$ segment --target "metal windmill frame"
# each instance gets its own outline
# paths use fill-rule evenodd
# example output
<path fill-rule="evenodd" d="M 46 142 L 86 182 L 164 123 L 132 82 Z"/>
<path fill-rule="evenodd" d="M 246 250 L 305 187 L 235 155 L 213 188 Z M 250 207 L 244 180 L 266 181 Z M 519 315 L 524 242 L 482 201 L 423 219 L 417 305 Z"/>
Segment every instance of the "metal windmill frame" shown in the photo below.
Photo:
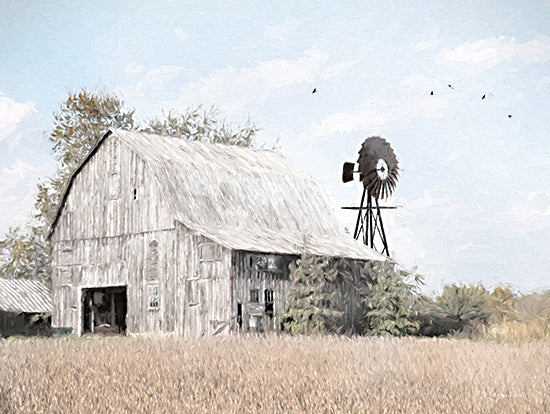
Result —
<path fill-rule="evenodd" d="M 347 210 L 358 210 L 354 236 L 356 240 L 360 239 L 366 245 L 389 256 L 389 249 L 381 211 L 383 209 L 396 209 L 394 206 L 379 206 L 379 198 L 389 196 L 394 188 L 397 181 L 398 173 L 397 160 L 390 146 L 382 137 L 369 137 L 363 143 L 358 162 L 359 170 L 354 172 L 355 163 L 344 163 L 342 179 L 344 183 L 353 180 L 353 174 L 358 173 L 363 184 L 363 190 L 359 207 L 341 207 Z M 380 168 L 372 168 L 372 163 L 379 163 L 383 161 L 382 173 L 383 179 L 373 178 L 373 171 L 376 175 Z M 381 251 L 376 247 L 381 242 Z"/>

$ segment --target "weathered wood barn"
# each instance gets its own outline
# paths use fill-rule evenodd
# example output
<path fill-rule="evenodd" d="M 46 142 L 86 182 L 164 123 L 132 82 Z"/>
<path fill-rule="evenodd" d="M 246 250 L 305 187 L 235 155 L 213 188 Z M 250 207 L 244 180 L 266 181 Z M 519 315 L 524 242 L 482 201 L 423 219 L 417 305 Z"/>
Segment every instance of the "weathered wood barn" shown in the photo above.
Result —
<path fill-rule="evenodd" d="M 81 333 L 103 330 L 119 332 L 171 332 L 186 336 L 196 336 L 239 331 L 280 329 L 289 279 L 288 264 L 299 256 L 307 236 L 306 250 L 314 255 L 367 260 L 384 260 L 383 256 L 341 233 L 332 207 L 320 185 L 277 152 L 196 142 L 142 133 L 112 130 L 102 138 L 72 176 L 63 196 L 50 235 L 53 245 L 53 328 Z"/>
<path fill-rule="evenodd" d="M 22 279 L 6 279 L 0 278 L 0 337 L 6 337 L 14 335 L 26 335 L 49 334 L 49 325 L 52 309 L 52 302 L 51 291 L 44 285 L 38 281 Z"/>

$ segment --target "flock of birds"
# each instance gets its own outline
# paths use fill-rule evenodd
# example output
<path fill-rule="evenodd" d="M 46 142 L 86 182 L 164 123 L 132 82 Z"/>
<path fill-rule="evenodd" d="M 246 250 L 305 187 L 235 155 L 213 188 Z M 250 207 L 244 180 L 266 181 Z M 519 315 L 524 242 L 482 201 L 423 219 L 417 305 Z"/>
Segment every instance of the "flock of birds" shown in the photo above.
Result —
<path fill-rule="evenodd" d="M 481 98 L 482 100 L 486 99 L 487 95 L 485 94 L 483 94 Z M 454 87 L 450 84 L 446 85 L 451 89 L 454 89 Z M 434 95 L 434 91 L 432 90 L 430 93 L 431 97 L 432 96 Z M 508 118 L 512 118 L 512 115 L 510 114 L 508 114 Z"/>
<path fill-rule="evenodd" d="M 486 94 L 482 94 L 484 95 L 480 98 L 483 100 L 486 99 L 487 95 Z M 313 94 L 317 93 L 317 89 L 315 87 L 312 92 L 312 94 Z M 450 89 L 454 89 L 454 87 L 450 84 L 448 84 L 448 86 Z M 431 97 L 432 96 L 434 95 L 434 91 L 432 90 L 430 93 Z M 512 115 L 510 114 L 508 114 L 508 118 L 512 118 Z"/>

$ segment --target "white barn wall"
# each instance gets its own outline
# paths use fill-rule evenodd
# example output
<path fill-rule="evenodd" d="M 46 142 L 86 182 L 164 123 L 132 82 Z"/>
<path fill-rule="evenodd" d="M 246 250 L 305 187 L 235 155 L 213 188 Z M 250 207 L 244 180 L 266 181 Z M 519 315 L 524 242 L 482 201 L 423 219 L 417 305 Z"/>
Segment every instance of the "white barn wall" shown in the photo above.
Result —
<path fill-rule="evenodd" d="M 160 274 L 174 274 L 173 269 L 166 269 L 177 265 L 173 259 L 167 260 L 168 251 L 175 251 L 176 233 L 169 210 L 154 178 L 143 161 L 127 147 L 118 143 L 117 136 L 110 136 L 99 148 L 75 177 L 52 236 L 54 246 L 52 260 L 53 270 L 52 274 L 54 306 L 52 320 L 53 327 L 70 327 L 75 331 L 79 330 L 81 317 L 80 292 L 83 287 L 128 286 L 128 329 L 135 332 L 164 330 L 163 316 L 174 306 L 173 291 L 167 289 L 168 280 L 163 281 L 161 310 L 155 313 L 147 310 L 143 303 L 147 298 L 143 272 L 148 243 L 154 239 L 159 239 L 159 252 L 162 256 Z M 118 168 L 113 171 L 112 152 L 115 147 L 118 153 Z M 174 324 L 168 317 L 167 328 L 173 328 Z M 134 187 L 137 191 L 137 199 L 134 201 Z"/>

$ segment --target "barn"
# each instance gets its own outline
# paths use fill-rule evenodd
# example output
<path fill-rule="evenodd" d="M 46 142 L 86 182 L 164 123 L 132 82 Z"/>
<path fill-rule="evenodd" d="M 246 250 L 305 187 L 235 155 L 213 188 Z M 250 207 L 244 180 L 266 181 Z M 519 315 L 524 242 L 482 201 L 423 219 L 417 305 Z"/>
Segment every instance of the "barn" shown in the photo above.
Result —
<path fill-rule="evenodd" d="M 14 335 L 32 335 L 41 334 L 48 335 L 52 308 L 52 301 L 51 292 L 45 285 L 40 282 L 35 280 L 17 279 L 6 279 L 0 278 L 0 337 L 6 337 Z"/>
<path fill-rule="evenodd" d="M 339 228 L 332 206 L 321 186 L 287 159 L 275 151 L 193 142 L 157 135 L 113 129 L 104 136 L 70 177 L 49 234 L 53 246 L 52 263 L 53 304 L 52 325 L 56 331 L 83 333 L 92 332 L 137 333 L 160 332 L 192 337 L 232 332 L 279 330 L 289 282 L 289 265 L 304 251 L 314 255 L 348 259 L 362 262 L 385 260 L 384 256 L 343 234 Z M 348 305 L 347 315 L 353 319 L 353 306 Z"/>

